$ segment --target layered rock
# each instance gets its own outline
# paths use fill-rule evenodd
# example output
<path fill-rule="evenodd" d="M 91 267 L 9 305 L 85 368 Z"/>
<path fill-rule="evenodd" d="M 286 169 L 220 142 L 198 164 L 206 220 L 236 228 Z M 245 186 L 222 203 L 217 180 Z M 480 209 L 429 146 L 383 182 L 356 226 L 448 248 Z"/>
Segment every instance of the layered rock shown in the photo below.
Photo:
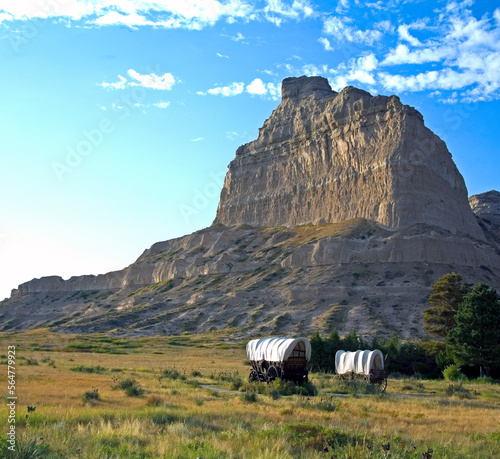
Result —
<path fill-rule="evenodd" d="M 426 306 L 430 285 L 450 271 L 460 272 L 468 282 L 483 282 L 500 289 L 500 193 L 493 191 L 472 197 L 468 206 L 465 185 L 444 143 L 424 126 L 422 116 L 413 108 L 403 105 L 396 96 L 375 96 L 349 86 L 337 94 L 322 77 L 285 79 L 282 90 L 283 100 L 259 132 L 258 139 L 239 148 L 227 174 L 214 225 L 186 236 L 155 244 L 126 269 L 96 276 L 78 276 L 65 280 L 56 276 L 28 281 L 12 291 L 12 298 L 0 303 L 0 330 L 46 327 L 67 332 L 113 331 L 117 333 L 177 334 L 183 331 L 201 332 L 230 327 L 235 334 L 308 334 L 318 329 L 326 332 L 334 328 L 346 333 L 354 329 L 363 334 L 399 332 L 403 337 L 417 337 L 422 332 L 422 311 Z"/>
<path fill-rule="evenodd" d="M 349 86 L 339 93 L 332 91 L 326 79 L 319 77 L 285 78 L 282 88 L 282 102 L 263 125 L 256 140 L 239 148 L 226 176 L 215 221 L 227 225 L 247 224 L 257 226 L 292 226 L 304 224 L 334 223 L 356 218 L 364 218 L 379 222 L 389 228 L 400 228 L 419 223 L 437 226 L 455 233 L 464 233 L 479 239 L 485 238 L 468 205 L 465 184 L 442 140 L 425 127 L 422 115 L 413 108 L 402 104 L 398 97 L 372 96 L 366 92 Z"/>
<path fill-rule="evenodd" d="M 500 192 L 492 190 L 488 192 L 477 195 L 471 196 L 469 200 L 470 205 L 476 217 L 479 224 L 483 230 L 487 240 L 496 244 L 500 251 Z"/>

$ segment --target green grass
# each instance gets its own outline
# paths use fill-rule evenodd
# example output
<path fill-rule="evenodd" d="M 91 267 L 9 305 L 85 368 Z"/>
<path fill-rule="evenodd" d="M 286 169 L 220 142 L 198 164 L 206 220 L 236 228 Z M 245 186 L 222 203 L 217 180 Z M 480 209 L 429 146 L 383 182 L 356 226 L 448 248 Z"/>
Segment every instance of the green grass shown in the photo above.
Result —
<path fill-rule="evenodd" d="M 227 349 L 216 347 L 221 341 L 218 335 L 170 337 L 153 337 L 145 341 L 97 335 L 81 336 L 43 334 L 0 335 L 0 346 L 13 342 L 21 347 L 23 341 L 36 344 L 22 348 L 25 359 L 37 359 L 41 365 L 31 366 L 24 364 L 19 368 L 19 401 L 16 426 L 19 445 L 28 452 L 26 457 L 69 458 L 130 458 L 179 459 L 192 458 L 321 459 L 401 458 L 422 459 L 424 453 L 432 449 L 434 458 L 456 459 L 500 457 L 500 385 L 489 379 L 458 382 L 412 378 L 390 379 L 386 395 L 382 397 L 372 391 L 367 383 L 340 382 L 333 374 L 310 373 L 311 383 L 304 387 L 284 382 L 249 384 L 246 380 L 249 368 L 241 342 Z M 142 345 L 126 355 L 90 354 L 88 346 L 114 346 L 116 341 Z M 4 449 L 6 439 L 4 430 L 0 435 L 0 457 L 10 458 Z M 7 425 L 6 409 L 0 412 L 0 424 Z M 126 391 L 140 389 L 144 393 L 127 395 Z M 169 340 L 181 342 L 185 346 L 170 346 Z M 54 368 L 48 363 L 56 359 L 58 365 Z M 78 345 L 69 352 L 64 348 L 71 345 Z M 49 351 L 44 346 L 49 343 L 53 346 Z"/>

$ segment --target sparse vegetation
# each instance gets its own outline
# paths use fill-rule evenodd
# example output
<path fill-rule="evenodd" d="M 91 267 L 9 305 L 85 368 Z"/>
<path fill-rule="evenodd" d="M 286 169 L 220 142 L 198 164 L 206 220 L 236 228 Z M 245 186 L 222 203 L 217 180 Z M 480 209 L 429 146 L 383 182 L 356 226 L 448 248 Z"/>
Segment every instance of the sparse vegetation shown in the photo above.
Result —
<path fill-rule="evenodd" d="M 85 403 L 91 401 L 99 400 L 100 398 L 100 396 L 97 388 L 95 388 L 93 389 L 85 392 L 82 397 L 82 401 Z"/>
<path fill-rule="evenodd" d="M 144 394 L 144 390 L 141 387 L 137 382 L 136 380 L 132 379 L 125 379 L 127 380 L 122 380 L 115 386 L 113 387 L 123 390 L 123 391 L 127 396 L 136 397 L 142 396 Z"/>
<path fill-rule="evenodd" d="M 146 458 L 294 458 L 365 458 L 420 459 L 431 450 L 433 458 L 500 457 L 500 435 L 497 406 L 500 401 L 500 385 L 490 378 L 455 382 L 404 377 L 390 379 L 387 392 L 383 397 L 369 391 L 367 383 L 359 383 L 359 390 L 327 373 L 310 373 L 311 384 L 303 387 L 277 380 L 270 384 L 250 384 L 246 382 L 249 366 L 244 364 L 245 353 L 243 343 L 219 345 L 222 341 L 217 334 L 183 340 L 184 346 L 172 346 L 163 338 L 152 337 L 145 341 L 128 339 L 142 346 L 136 354 L 92 354 L 74 349 L 69 353 L 63 350 L 70 344 L 113 345 L 90 335 L 85 338 L 44 333 L 0 335 L 0 344 L 30 342 L 38 343 L 22 351 L 26 359 L 36 359 L 42 363 L 48 352 L 43 346 L 50 342 L 57 357 L 57 367 L 23 365 L 21 373 L 30 386 L 23 396 L 24 410 L 31 406 L 28 420 L 20 410 L 17 427 L 18 443 L 42 453 L 25 457 L 69 458 L 73 457 Z M 144 397 L 126 396 L 122 386 L 138 385 L 144 392 Z M 2 451 L 7 437 L 0 438 L 0 457 L 10 458 Z M 232 383 L 243 380 L 237 392 L 231 390 Z M 6 410 L 0 413 L 0 421 L 6 425 Z M 94 370 L 119 368 L 120 372 Z M 198 347 L 201 339 L 205 347 Z"/>

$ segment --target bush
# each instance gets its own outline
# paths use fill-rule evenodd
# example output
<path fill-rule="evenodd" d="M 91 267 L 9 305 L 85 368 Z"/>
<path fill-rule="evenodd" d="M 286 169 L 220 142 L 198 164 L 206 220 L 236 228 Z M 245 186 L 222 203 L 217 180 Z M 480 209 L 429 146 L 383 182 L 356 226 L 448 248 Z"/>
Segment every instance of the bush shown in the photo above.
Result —
<path fill-rule="evenodd" d="M 446 395 L 449 396 L 456 396 L 461 399 L 469 399 L 473 398 L 473 394 L 467 389 L 462 385 L 462 381 L 458 382 L 460 383 L 454 384 L 453 383 L 449 385 L 446 391 Z"/>
<path fill-rule="evenodd" d="M 446 367 L 442 372 L 445 379 L 449 381 L 466 381 L 467 377 L 460 371 L 460 367 L 458 365 L 454 364 Z"/>
<path fill-rule="evenodd" d="M 136 381 L 132 379 L 126 379 L 128 380 L 123 380 L 119 382 L 117 386 L 114 387 L 122 389 L 127 396 L 135 396 L 137 397 L 143 395 L 144 391 Z"/>
<path fill-rule="evenodd" d="M 242 385 L 243 385 L 243 381 L 241 377 L 238 376 L 238 377 L 233 378 L 231 382 L 231 390 L 235 390 L 235 391 L 239 390 Z"/>
<path fill-rule="evenodd" d="M 254 392 L 246 392 L 241 395 L 242 402 L 243 401 L 249 403 L 257 402 L 257 394 Z"/>
<path fill-rule="evenodd" d="M 161 378 L 166 378 L 176 380 L 174 379 L 178 379 L 182 376 L 181 375 L 177 370 L 173 369 L 166 369 L 168 370 L 164 370 L 161 376 Z"/>
<path fill-rule="evenodd" d="M 90 391 L 86 391 L 83 395 L 81 400 L 85 403 L 91 401 L 99 400 L 100 398 L 100 396 L 98 392 L 98 389 L 94 388 Z"/>
<path fill-rule="evenodd" d="M 320 410 L 329 412 L 333 412 L 337 410 L 339 406 L 338 402 L 336 401 L 331 397 L 322 396 L 319 402 L 314 405 L 316 408 Z"/>

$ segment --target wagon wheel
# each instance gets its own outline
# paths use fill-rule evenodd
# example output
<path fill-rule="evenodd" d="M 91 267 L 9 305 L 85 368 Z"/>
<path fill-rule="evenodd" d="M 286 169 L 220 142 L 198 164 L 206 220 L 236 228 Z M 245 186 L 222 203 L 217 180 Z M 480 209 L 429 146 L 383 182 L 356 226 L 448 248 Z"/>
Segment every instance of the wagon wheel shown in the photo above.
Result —
<path fill-rule="evenodd" d="M 259 381 L 259 375 L 257 371 L 253 369 L 250 372 L 249 377 L 248 379 L 250 383 Z"/>
<path fill-rule="evenodd" d="M 386 391 L 387 385 L 387 378 L 384 378 L 376 383 L 377 390 L 379 393 L 383 393 Z"/>
<path fill-rule="evenodd" d="M 273 381 L 278 378 L 280 378 L 281 374 L 280 369 L 276 367 L 272 366 L 268 369 L 267 374 L 267 381 L 268 383 Z"/>

